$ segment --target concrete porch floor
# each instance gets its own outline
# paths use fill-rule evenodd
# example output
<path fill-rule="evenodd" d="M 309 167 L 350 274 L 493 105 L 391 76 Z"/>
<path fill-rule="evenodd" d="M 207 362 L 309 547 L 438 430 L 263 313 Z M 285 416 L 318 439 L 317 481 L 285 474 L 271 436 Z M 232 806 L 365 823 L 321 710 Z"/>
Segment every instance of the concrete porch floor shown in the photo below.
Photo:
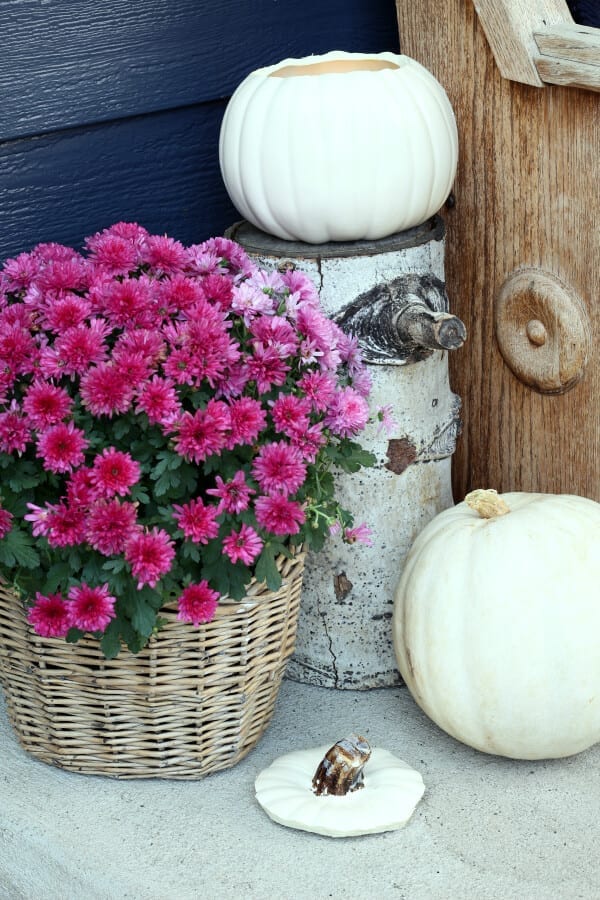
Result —
<path fill-rule="evenodd" d="M 599 839 L 600 745 L 578 756 L 559 761 L 519 762 L 483 755 L 450 739 L 425 717 L 403 687 L 359 692 L 336 691 L 284 681 L 271 725 L 256 749 L 236 767 L 193 783 L 160 780 L 124 781 L 68 773 L 33 760 L 20 748 L 0 704 L 0 900 L 194 900 L 198 898 L 248 900 L 500 900 L 600 900 Z M 293 749 L 332 743 L 356 729 L 365 734 L 373 745 L 385 747 L 422 772 L 427 791 L 408 825 L 403 830 L 359 838 L 331 839 L 285 828 L 272 822 L 254 801 L 254 777 L 276 757 Z"/>

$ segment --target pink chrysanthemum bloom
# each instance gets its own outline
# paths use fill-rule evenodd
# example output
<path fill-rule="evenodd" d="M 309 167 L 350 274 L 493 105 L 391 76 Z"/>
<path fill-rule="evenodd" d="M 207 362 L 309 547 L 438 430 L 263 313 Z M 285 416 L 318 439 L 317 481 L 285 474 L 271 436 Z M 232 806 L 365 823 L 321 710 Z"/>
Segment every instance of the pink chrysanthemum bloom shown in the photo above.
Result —
<path fill-rule="evenodd" d="M 319 296 L 315 285 L 309 276 L 298 270 L 294 269 L 289 269 L 281 274 L 282 281 L 289 290 L 291 294 L 297 295 L 302 304 L 309 304 L 315 306 L 319 306 Z"/>
<path fill-rule="evenodd" d="M 290 435 L 290 440 L 293 446 L 297 448 L 305 462 L 311 463 L 315 461 L 320 450 L 327 442 L 327 438 L 325 434 L 321 423 L 316 423 L 303 431 L 299 431 Z"/>
<path fill-rule="evenodd" d="M 0 329 L 0 364 L 16 374 L 24 374 L 32 372 L 39 355 L 37 346 L 29 330 L 17 324 Z"/>
<path fill-rule="evenodd" d="M 116 598 L 109 593 L 109 588 L 107 584 L 95 587 L 90 587 L 85 582 L 79 585 L 71 587 L 68 594 L 72 625 L 84 632 L 104 632 L 107 626 L 115 616 L 115 608 Z"/>
<path fill-rule="evenodd" d="M 111 281 L 106 284 L 98 299 L 100 310 L 110 323 L 113 328 L 136 327 L 150 327 L 153 322 L 151 312 L 151 307 L 153 288 L 151 281 L 133 278 L 120 281 Z"/>
<path fill-rule="evenodd" d="M 71 474 L 71 476 L 66 485 L 66 493 L 69 504 L 87 507 L 98 498 L 98 492 L 92 477 L 92 470 L 89 468 L 81 467 Z"/>
<path fill-rule="evenodd" d="M 131 567 L 133 577 L 137 579 L 138 590 L 147 584 L 151 587 L 155 587 L 161 577 L 169 571 L 175 555 L 174 543 L 164 530 L 156 527 L 137 531 L 127 543 L 125 549 L 125 558 Z"/>
<path fill-rule="evenodd" d="M 397 422 L 394 415 L 392 404 L 385 404 L 377 408 L 377 419 L 379 423 L 377 430 L 378 435 L 384 432 L 389 437 L 398 426 Z"/>
<path fill-rule="evenodd" d="M 370 394 L 372 387 L 372 377 L 370 371 L 365 367 L 355 373 L 352 377 L 352 386 L 360 395 L 366 399 Z"/>
<path fill-rule="evenodd" d="M 44 293 L 54 293 L 58 295 L 67 291 L 82 291 L 86 289 L 89 283 L 89 262 L 73 250 L 67 257 L 62 250 L 58 253 L 53 253 L 53 257 L 49 260 L 47 265 L 43 267 L 38 278 L 38 284 Z"/>
<path fill-rule="evenodd" d="M 85 510 L 80 506 L 73 506 L 62 502 L 48 507 L 48 513 L 45 523 L 47 540 L 51 546 L 56 547 L 74 546 L 84 542 L 86 533 L 86 517 Z"/>
<path fill-rule="evenodd" d="M 53 346 L 44 348 L 40 356 L 40 369 L 45 377 L 54 377 L 59 378 L 63 376 L 81 375 L 88 369 L 90 365 L 99 363 L 106 357 L 107 349 L 104 342 L 109 330 L 105 322 L 99 319 L 93 319 L 87 324 L 83 323 L 68 329 L 62 334 L 58 336 Z"/>
<path fill-rule="evenodd" d="M 36 381 L 27 390 L 22 404 L 23 410 L 27 415 L 32 426 L 37 429 L 44 429 L 59 422 L 71 413 L 72 401 L 66 390 L 51 383 L 43 381 Z"/>
<path fill-rule="evenodd" d="M 10 410 L 0 413 L 0 451 L 7 453 L 17 452 L 19 455 L 24 452 L 32 436 L 30 428 L 25 418 L 20 414 L 16 401 L 12 401 Z"/>
<path fill-rule="evenodd" d="M 311 410 L 311 404 L 309 399 L 305 397 L 297 397 L 291 394 L 283 394 L 271 403 L 271 414 L 276 430 L 290 437 L 308 429 L 309 425 L 309 414 Z"/>
<path fill-rule="evenodd" d="M 216 507 L 204 504 L 201 498 L 196 498 L 182 505 L 173 504 L 174 517 L 179 527 L 183 531 L 185 538 L 195 543 L 207 544 L 209 540 L 217 536 L 219 529 L 219 524 L 215 521 L 218 511 Z"/>
<path fill-rule="evenodd" d="M 25 289 L 27 289 L 37 275 L 39 268 L 39 263 L 34 255 L 29 253 L 21 253 L 17 257 L 6 260 L 3 267 L 2 273 L 6 279 L 6 286 L 8 291 L 18 293 Z"/>
<path fill-rule="evenodd" d="M 372 530 L 364 523 L 362 523 L 357 526 L 344 529 L 343 536 L 343 541 L 350 544 L 355 543 L 361 543 L 367 546 L 373 546 L 372 535 Z"/>
<path fill-rule="evenodd" d="M 225 275 L 215 274 L 209 274 L 201 281 L 201 287 L 205 298 L 222 309 L 227 311 L 231 306 L 231 302 L 233 294 L 233 285 L 231 279 Z"/>
<path fill-rule="evenodd" d="M 139 263 L 139 249 L 132 241 L 114 234 L 103 235 L 97 235 L 87 239 L 86 243 L 90 251 L 90 257 L 107 272 L 113 275 L 126 275 L 136 269 Z"/>
<path fill-rule="evenodd" d="M 350 437 L 359 433 L 366 426 L 369 416 L 369 407 L 367 401 L 357 391 L 350 387 L 346 387 L 336 393 L 329 411 L 324 420 L 325 425 L 330 428 L 333 433 L 342 437 Z"/>
<path fill-rule="evenodd" d="M 136 508 L 131 502 L 122 502 L 115 498 L 107 501 L 100 501 L 93 503 L 87 515 L 86 526 L 86 537 L 91 546 L 103 555 L 110 556 L 123 552 L 125 546 L 138 530 Z"/>
<path fill-rule="evenodd" d="M 114 348 L 112 356 L 114 363 L 123 377 L 127 380 L 134 390 L 139 390 L 141 386 L 145 384 L 150 374 L 151 368 L 147 358 L 143 353 Z"/>
<path fill-rule="evenodd" d="M 245 325 L 249 326 L 253 318 L 262 314 L 271 314 L 274 310 L 273 299 L 259 288 L 248 283 L 244 282 L 237 287 L 232 296 L 231 303 L 231 309 L 243 318 Z"/>
<path fill-rule="evenodd" d="M 197 463 L 204 461 L 207 457 L 223 450 L 227 443 L 228 434 L 230 427 L 230 418 L 229 409 L 226 403 L 210 399 L 205 409 L 198 410 L 193 414 L 185 412 L 176 424 L 175 450 L 188 460 Z"/>
<path fill-rule="evenodd" d="M 198 249 L 203 252 L 212 252 L 216 254 L 218 258 L 224 260 L 228 263 L 230 268 L 237 269 L 241 275 L 251 275 L 256 269 L 256 265 L 251 261 L 242 247 L 238 244 L 230 239 L 219 236 L 208 239 L 200 245 Z"/>
<path fill-rule="evenodd" d="M 61 596 L 57 594 L 43 595 L 37 592 L 33 606 L 29 611 L 27 619 L 37 634 L 44 637 L 51 637 L 64 638 L 72 626 L 70 606 L 64 602 Z"/>
<path fill-rule="evenodd" d="M 216 487 L 207 489 L 206 493 L 213 496 L 219 497 L 220 501 L 217 507 L 217 514 L 224 511 L 231 514 L 236 514 L 247 509 L 250 502 L 250 497 L 256 492 L 246 484 L 244 471 L 239 470 L 230 481 L 226 482 L 220 476 L 216 475 Z"/>
<path fill-rule="evenodd" d="M 252 468 L 252 473 L 263 491 L 269 494 L 277 493 L 285 495 L 294 494 L 306 480 L 307 470 L 298 449 L 283 441 L 279 441 L 262 446 L 255 459 Z"/>
<path fill-rule="evenodd" d="M 299 341 L 296 331 L 286 319 L 280 316 L 260 316 L 250 324 L 250 333 L 265 347 L 273 347 L 280 357 L 285 358 L 292 356 L 297 352 Z"/>
<path fill-rule="evenodd" d="M 290 500 L 283 494 L 271 496 L 260 496 L 255 502 L 255 511 L 258 524 L 269 532 L 278 535 L 292 535 L 298 533 L 305 520 L 305 512 L 298 502 Z"/>
<path fill-rule="evenodd" d="M 120 451 L 113 447 L 108 447 L 96 456 L 92 465 L 91 477 L 92 484 L 96 487 L 98 494 L 108 498 L 117 495 L 124 496 L 129 493 L 132 486 L 139 481 L 141 471 L 139 463 L 133 459 L 129 453 Z"/>
<path fill-rule="evenodd" d="M 76 428 L 73 422 L 65 423 L 60 422 L 42 432 L 38 435 L 36 455 L 42 459 L 43 466 L 46 470 L 57 473 L 70 472 L 84 463 L 84 452 L 87 448 L 89 443 L 86 438 L 83 430 Z"/>
<path fill-rule="evenodd" d="M 91 313 L 91 305 L 86 298 L 69 292 L 64 296 L 46 303 L 42 315 L 42 326 L 46 329 L 61 334 L 70 328 L 76 327 L 84 323 L 86 319 Z"/>
<path fill-rule="evenodd" d="M 203 282 L 193 280 L 181 274 L 177 274 L 156 284 L 156 299 L 159 315 L 163 318 L 167 316 L 176 316 L 179 312 L 188 310 L 200 300 L 205 300 L 204 286 Z"/>
<path fill-rule="evenodd" d="M 210 588 L 206 579 L 197 583 L 188 585 L 182 592 L 178 599 L 178 619 L 184 622 L 189 622 L 195 626 L 210 622 L 214 617 L 218 604 L 219 594 Z"/>
<path fill-rule="evenodd" d="M 109 363 L 102 363 L 86 371 L 88 372 L 81 379 L 80 392 L 83 405 L 95 416 L 105 415 L 110 418 L 114 415 L 127 412 L 131 405 L 135 390 L 135 386 L 130 383 L 123 372 L 116 365 Z"/>
<path fill-rule="evenodd" d="M 48 521 L 50 510 L 48 507 L 40 507 L 32 503 L 27 502 L 27 507 L 31 511 L 23 516 L 24 520 L 32 522 L 32 533 L 34 537 L 42 535 L 47 536 L 49 528 Z"/>
<path fill-rule="evenodd" d="M 126 353 L 139 354 L 144 357 L 149 368 L 154 367 L 165 354 L 165 342 L 159 330 L 137 328 L 123 332 L 117 339 L 113 352 L 113 356 Z"/>
<path fill-rule="evenodd" d="M 136 411 L 145 413 L 152 424 L 157 424 L 164 428 L 169 428 L 181 413 L 181 408 L 174 383 L 171 379 L 155 375 L 152 379 L 144 384 L 141 388 L 135 402 Z"/>
<path fill-rule="evenodd" d="M 5 509 L 0 507 L 0 540 L 6 536 L 10 532 L 12 528 L 13 516 L 9 511 Z"/>
<path fill-rule="evenodd" d="M 187 259 L 187 253 L 185 247 L 179 242 L 167 236 L 152 235 L 147 238 L 144 253 L 144 260 L 157 274 L 173 274 L 182 271 Z"/>
<path fill-rule="evenodd" d="M 219 256 L 214 251 L 204 250 L 201 245 L 191 245 L 187 250 L 186 272 L 192 275 L 202 275 L 204 276 L 218 273 L 221 269 Z"/>
<path fill-rule="evenodd" d="M 263 541 L 254 529 L 250 526 L 246 524 L 242 524 L 238 532 L 234 531 L 224 538 L 222 543 L 224 552 L 234 564 L 240 561 L 245 565 L 249 566 L 253 563 L 260 553 L 263 547 Z"/>
<path fill-rule="evenodd" d="M 228 445 L 230 449 L 238 444 L 252 444 L 266 425 L 266 413 L 259 401 L 249 397 L 242 397 L 231 402 L 230 407 L 231 434 Z"/>
<path fill-rule="evenodd" d="M 247 362 L 247 366 L 250 380 L 255 380 L 259 393 L 266 393 L 272 386 L 282 386 L 285 382 L 287 373 L 290 369 L 289 365 L 282 359 L 274 348 L 258 344 L 254 346 L 253 355 Z"/>

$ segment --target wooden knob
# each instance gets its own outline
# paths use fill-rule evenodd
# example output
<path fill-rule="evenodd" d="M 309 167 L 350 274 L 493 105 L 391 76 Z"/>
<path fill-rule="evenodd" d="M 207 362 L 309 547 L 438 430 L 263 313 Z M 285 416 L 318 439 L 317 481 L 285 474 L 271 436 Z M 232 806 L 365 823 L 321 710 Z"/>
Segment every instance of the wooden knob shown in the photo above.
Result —
<path fill-rule="evenodd" d="M 496 337 L 503 358 L 514 374 L 525 384 L 542 393 L 562 393 L 570 389 L 582 378 L 591 350 L 591 327 L 585 306 L 575 291 L 550 272 L 534 268 L 521 268 L 512 273 L 504 283 L 496 299 L 495 312 Z"/>

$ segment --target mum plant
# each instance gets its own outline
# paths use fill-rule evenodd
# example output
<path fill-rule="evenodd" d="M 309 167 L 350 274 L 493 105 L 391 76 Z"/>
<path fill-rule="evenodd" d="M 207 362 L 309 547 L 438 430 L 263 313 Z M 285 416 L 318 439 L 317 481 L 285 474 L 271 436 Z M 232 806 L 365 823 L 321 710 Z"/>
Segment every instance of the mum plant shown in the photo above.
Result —
<path fill-rule="evenodd" d="M 160 607 L 175 600 L 179 618 L 196 626 L 213 618 L 221 594 L 239 600 L 253 577 L 275 591 L 282 583 L 276 559 L 305 546 L 319 550 L 329 532 L 338 531 L 346 541 L 369 540 L 368 533 L 335 498 L 333 469 L 353 472 L 375 460 L 354 440 L 369 420 L 369 378 L 355 342 L 322 314 L 313 282 L 296 271 L 269 274 L 252 263 L 241 247 L 223 237 L 186 247 L 170 237 L 151 235 L 138 224 L 120 223 L 87 239 L 85 253 L 49 242 L 6 262 L 0 274 L 0 560 L 4 578 L 30 602 L 29 621 L 38 634 L 75 642 L 87 633 L 99 638 L 105 657 L 116 657 L 123 643 L 137 653 L 161 625 Z"/>

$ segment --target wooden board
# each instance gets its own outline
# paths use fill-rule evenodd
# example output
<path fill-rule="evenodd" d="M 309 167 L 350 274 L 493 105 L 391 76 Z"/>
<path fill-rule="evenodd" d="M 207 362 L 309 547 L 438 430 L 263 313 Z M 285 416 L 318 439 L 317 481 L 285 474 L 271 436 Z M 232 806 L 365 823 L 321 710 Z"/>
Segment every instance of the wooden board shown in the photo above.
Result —
<path fill-rule="evenodd" d="M 464 348 L 450 355 L 451 384 L 464 403 L 464 428 L 454 459 L 454 494 L 458 500 L 471 488 L 494 487 L 500 490 L 531 490 L 580 493 L 600 501 L 600 369 L 597 349 L 600 308 L 598 293 L 600 285 L 600 97 L 591 91 L 551 86 L 535 88 L 502 79 L 471 1 L 460 0 L 397 0 L 401 50 L 427 66 L 445 86 L 457 115 L 461 155 L 455 188 L 456 206 L 446 211 L 447 237 L 446 281 L 452 309 L 466 324 L 469 338 Z M 581 297 L 592 324 L 594 349 L 582 380 L 568 392 L 555 395 L 542 394 L 523 384 L 506 365 L 495 340 L 494 304 L 503 282 L 520 266 L 540 268 L 558 277 Z"/>

